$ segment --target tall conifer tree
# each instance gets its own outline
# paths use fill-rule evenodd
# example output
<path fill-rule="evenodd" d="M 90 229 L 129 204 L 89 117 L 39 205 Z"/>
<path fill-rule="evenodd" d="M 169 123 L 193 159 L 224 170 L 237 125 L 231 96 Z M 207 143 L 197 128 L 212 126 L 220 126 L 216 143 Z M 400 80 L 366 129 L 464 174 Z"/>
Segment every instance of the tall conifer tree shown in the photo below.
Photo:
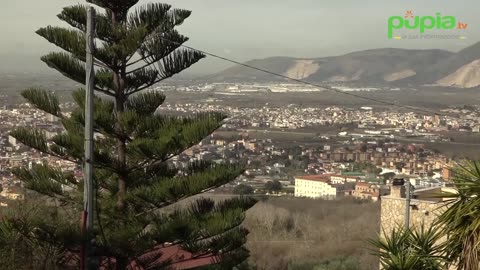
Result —
<path fill-rule="evenodd" d="M 94 159 L 96 195 L 95 218 L 95 257 L 110 258 L 115 262 L 106 266 L 112 269 L 128 269 L 133 260 L 145 269 L 167 269 L 174 261 L 160 260 L 162 247 L 169 243 L 193 254 L 194 258 L 208 257 L 215 259 L 209 268 L 230 269 L 247 258 L 248 252 L 244 247 L 247 231 L 240 226 L 244 219 L 245 213 L 255 202 L 244 197 L 218 202 L 207 199 L 199 199 L 185 207 L 170 211 L 167 208 L 187 198 L 221 186 L 233 180 L 243 172 L 243 166 L 227 163 L 214 165 L 207 162 L 192 162 L 187 166 L 178 167 L 171 159 L 199 142 L 222 125 L 225 116 L 219 113 L 202 113 L 187 117 L 168 116 L 155 113 L 166 97 L 159 92 L 147 90 L 152 86 L 184 70 L 204 57 L 201 53 L 180 47 L 188 39 L 174 30 L 190 16 L 190 11 L 172 8 L 168 4 L 151 3 L 135 7 L 139 0 L 90 0 L 89 2 L 104 10 L 96 15 L 96 48 L 94 55 L 96 68 L 94 125 L 95 137 Z M 76 255 L 83 242 L 78 221 L 82 207 L 83 182 L 53 166 L 42 164 L 29 169 L 23 168 L 14 169 L 14 174 L 24 182 L 26 188 L 53 199 L 60 207 L 43 206 L 52 214 L 47 218 L 16 217 L 6 221 L 26 237 L 55 246 L 62 251 L 59 263 L 68 264 L 72 262 L 66 255 Z M 70 114 L 61 111 L 57 97 L 48 91 L 40 89 L 29 89 L 22 92 L 23 97 L 39 109 L 59 118 L 66 131 L 48 141 L 45 132 L 28 127 L 15 130 L 11 134 L 24 144 L 44 153 L 80 164 L 84 163 L 84 110 L 85 90 L 74 91 L 73 97 L 79 107 Z M 85 84 L 85 37 L 87 8 L 84 4 L 64 8 L 58 17 L 73 28 L 49 26 L 38 30 L 38 34 L 65 51 L 53 52 L 41 58 L 47 65 L 80 84 Z"/>

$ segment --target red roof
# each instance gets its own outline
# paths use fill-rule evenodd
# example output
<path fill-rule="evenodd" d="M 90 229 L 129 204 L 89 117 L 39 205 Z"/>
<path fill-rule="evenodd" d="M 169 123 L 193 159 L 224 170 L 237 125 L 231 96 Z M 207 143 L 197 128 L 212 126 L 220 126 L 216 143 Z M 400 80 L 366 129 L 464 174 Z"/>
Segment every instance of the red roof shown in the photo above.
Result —
<path fill-rule="evenodd" d="M 356 186 L 367 187 L 373 186 L 372 185 L 372 184 L 364 182 L 358 182 L 357 181 Z"/>
<path fill-rule="evenodd" d="M 179 245 L 173 245 L 169 246 L 159 246 L 153 249 L 152 251 L 141 256 L 136 260 L 129 261 L 128 270 L 144 270 L 145 268 L 138 264 L 144 259 L 151 259 L 153 256 L 158 258 L 154 261 L 148 263 L 148 268 L 167 266 L 169 270 L 186 270 L 219 263 L 220 259 L 219 255 L 209 254 L 196 255 L 184 250 Z M 103 258 L 101 264 L 98 270 L 106 270 L 115 269 L 116 260 L 113 258 Z M 72 253 L 74 257 L 78 256 L 78 253 Z"/>
<path fill-rule="evenodd" d="M 324 174 L 320 175 L 311 175 L 296 177 L 297 179 L 302 180 L 315 181 L 324 182 L 328 182 L 331 175 L 329 174 Z"/>
<path fill-rule="evenodd" d="M 157 254 L 160 257 L 156 260 L 155 264 L 161 265 L 163 263 L 167 262 L 171 262 L 169 269 L 173 270 L 177 270 L 190 269 L 214 264 L 219 261 L 219 257 L 212 254 L 208 254 L 200 255 L 196 256 L 189 252 L 184 250 L 179 246 L 172 245 L 174 246 L 162 247 L 157 249 L 144 256 L 149 256 Z M 135 270 L 143 270 L 142 266 L 137 266 L 132 268 Z M 137 263 L 132 262 L 132 267 Z"/>

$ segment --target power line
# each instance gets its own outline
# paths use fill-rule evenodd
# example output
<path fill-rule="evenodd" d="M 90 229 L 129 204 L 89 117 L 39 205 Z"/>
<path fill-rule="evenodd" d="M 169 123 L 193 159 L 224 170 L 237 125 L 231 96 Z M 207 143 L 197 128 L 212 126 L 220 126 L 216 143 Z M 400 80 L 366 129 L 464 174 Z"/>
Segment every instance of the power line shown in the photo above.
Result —
<path fill-rule="evenodd" d="M 364 96 L 340 90 L 333 87 L 318 84 L 299 79 L 294 78 L 267 70 L 234 60 L 212 53 L 185 45 L 179 42 L 173 41 L 163 37 L 159 37 L 164 40 L 185 48 L 196 51 L 209 56 L 232 63 L 238 65 L 282 78 L 297 82 L 299 83 L 316 87 L 357 98 L 370 101 L 376 102 L 382 104 L 411 110 L 430 114 L 446 116 L 451 117 L 450 115 L 429 110 L 406 105 L 396 104 L 398 103 L 378 99 Z"/>

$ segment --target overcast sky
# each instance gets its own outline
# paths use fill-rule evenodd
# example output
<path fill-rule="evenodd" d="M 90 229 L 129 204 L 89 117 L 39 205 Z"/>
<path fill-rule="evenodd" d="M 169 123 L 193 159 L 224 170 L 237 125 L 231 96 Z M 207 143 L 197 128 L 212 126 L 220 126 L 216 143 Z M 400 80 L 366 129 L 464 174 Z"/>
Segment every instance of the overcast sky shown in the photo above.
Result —
<path fill-rule="evenodd" d="M 241 61 L 272 56 L 317 57 L 343 54 L 353 51 L 384 47 L 413 48 L 436 48 L 457 51 L 480 40 L 480 1 L 475 0 L 352 0 L 172 0 L 162 0 L 176 7 L 193 10 L 192 15 L 179 30 L 190 38 L 189 45 Z M 41 55 L 56 48 L 33 32 L 40 27 L 48 25 L 63 25 L 56 17 L 63 6 L 85 2 L 81 0 L 2 0 L 0 11 L 0 55 L 3 59 L 0 63 L 0 72 L 17 71 L 47 71 L 39 59 Z M 465 40 L 387 40 L 387 18 L 394 15 L 403 15 L 407 9 L 419 15 L 434 15 L 437 11 L 442 14 L 455 16 L 458 20 L 469 24 Z M 199 73 L 209 73 L 231 65 L 211 58 L 202 61 L 190 72 Z M 142 0 L 140 4 L 148 1 Z"/>

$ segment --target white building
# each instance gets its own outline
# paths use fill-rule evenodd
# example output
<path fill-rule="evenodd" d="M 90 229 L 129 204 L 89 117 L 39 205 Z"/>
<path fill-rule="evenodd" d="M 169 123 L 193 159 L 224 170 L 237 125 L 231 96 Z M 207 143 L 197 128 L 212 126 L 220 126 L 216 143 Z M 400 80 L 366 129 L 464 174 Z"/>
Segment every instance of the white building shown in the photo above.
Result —
<path fill-rule="evenodd" d="M 14 137 L 9 135 L 8 137 L 8 141 L 10 145 L 15 146 L 17 145 L 17 141 L 15 137 L 14 139 Z"/>
<path fill-rule="evenodd" d="M 57 135 L 58 133 L 59 132 L 49 131 L 45 131 L 45 135 L 47 139 L 51 139 Z"/>
<path fill-rule="evenodd" d="M 331 183 L 334 184 L 354 183 L 358 182 L 360 178 L 356 177 L 341 175 L 331 175 L 330 178 Z"/>
<path fill-rule="evenodd" d="M 59 120 L 59 118 L 53 115 L 49 114 L 47 114 L 46 117 L 47 121 L 51 122 L 55 122 Z"/>
<path fill-rule="evenodd" d="M 312 176 L 303 176 L 295 178 L 295 197 L 321 198 L 326 199 L 334 199 L 345 194 L 346 191 L 353 188 L 354 183 L 350 184 L 334 184 L 329 180 L 330 175 L 314 175 Z"/>

